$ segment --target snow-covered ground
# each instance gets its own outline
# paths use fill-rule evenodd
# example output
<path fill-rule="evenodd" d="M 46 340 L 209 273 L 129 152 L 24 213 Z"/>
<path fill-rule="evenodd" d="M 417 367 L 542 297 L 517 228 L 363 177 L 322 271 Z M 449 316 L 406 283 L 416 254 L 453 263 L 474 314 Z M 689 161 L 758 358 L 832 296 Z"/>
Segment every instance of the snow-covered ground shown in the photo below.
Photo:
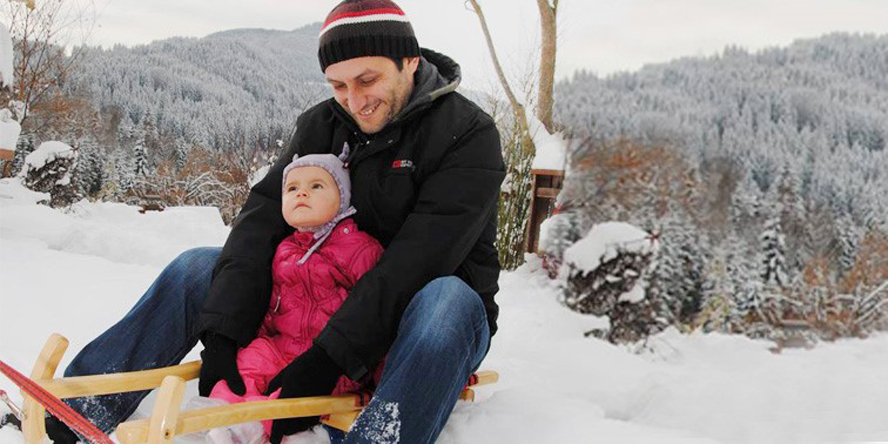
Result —
<path fill-rule="evenodd" d="M 768 350 L 773 344 L 739 337 L 666 332 L 651 339 L 645 347 L 619 347 L 581 334 L 599 324 L 599 320 L 568 311 L 556 302 L 556 290 L 532 260 L 520 270 L 502 275 L 498 300 L 501 306 L 500 328 L 483 368 L 499 370 L 500 383 L 478 389 L 477 403 L 459 403 L 440 439 L 440 443 L 843 443 L 888 442 L 888 335 L 819 345 L 811 350 L 795 349 L 776 354 Z M 170 208 L 160 213 L 139 214 L 134 208 L 118 204 L 79 203 L 66 213 L 34 204 L 41 197 L 21 188 L 13 179 L 0 181 L 0 359 L 27 373 L 49 333 L 60 332 L 72 341 L 63 367 L 79 348 L 125 313 L 162 268 L 176 253 L 193 246 L 223 244 L 227 231 L 216 210 L 205 208 Z M 21 435 L 7 428 L 0 430 L 0 444 L 22 443 Z M 11 383 L 0 376 L 0 387 L 21 401 Z M 150 396 L 135 415 L 146 416 L 152 402 Z M 319 441 L 318 436 L 305 436 L 303 441 Z M 193 382 L 186 397 L 197 393 Z"/>

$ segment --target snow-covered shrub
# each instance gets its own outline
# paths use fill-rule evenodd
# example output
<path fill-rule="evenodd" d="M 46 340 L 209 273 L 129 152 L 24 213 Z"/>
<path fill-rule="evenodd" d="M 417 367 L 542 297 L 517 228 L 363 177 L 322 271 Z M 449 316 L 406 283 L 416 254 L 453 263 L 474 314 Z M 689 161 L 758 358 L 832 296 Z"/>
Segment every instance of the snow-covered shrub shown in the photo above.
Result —
<path fill-rule="evenodd" d="M 520 129 L 510 111 L 501 107 L 499 102 L 492 100 L 490 113 L 497 123 L 497 127 L 500 133 L 503 158 L 506 169 L 506 176 L 501 186 L 497 212 L 498 219 L 497 238 L 498 255 L 501 266 L 506 270 L 514 270 L 524 262 L 524 254 L 526 250 L 526 238 L 533 184 L 532 165 L 534 158 L 534 150 L 522 136 Z"/>
<path fill-rule="evenodd" d="M 612 342 L 634 342 L 661 330 L 665 327 L 662 317 L 664 306 L 662 301 L 646 296 L 647 280 L 653 268 L 658 245 L 657 240 L 648 233 L 629 224 L 618 222 L 609 222 L 594 226 L 588 234 L 565 251 L 562 269 L 564 303 L 570 308 L 581 313 L 607 317 L 611 323 L 607 331 L 592 332 Z"/>
<path fill-rule="evenodd" d="M 59 207 L 70 205 L 80 199 L 77 188 L 72 179 L 72 173 L 76 167 L 77 157 L 77 152 L 67 144 L 56 141 L 44 142 L 33 152 L 26 156 L 22 170 L 19 174 L 24 178 L 23 183 L 31 190 L 50 193 L 51 197 L 50 206 Z"/>
<path fill-rule="evenodd" d="M 555 214 L 543 221 L 540 227 L 539 254 L 543 260 L 543 267 L 553 279 L 557 276 L 563 261 L 564 254 L 567 249 L 583 237 L 581 214 L 577 212 L 556 210 Z"/>

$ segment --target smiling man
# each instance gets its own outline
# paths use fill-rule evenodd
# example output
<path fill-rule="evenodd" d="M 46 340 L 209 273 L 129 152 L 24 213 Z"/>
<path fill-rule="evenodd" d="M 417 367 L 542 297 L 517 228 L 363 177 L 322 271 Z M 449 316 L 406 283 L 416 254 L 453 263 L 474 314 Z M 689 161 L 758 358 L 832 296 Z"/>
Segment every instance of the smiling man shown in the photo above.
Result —
<path fill-rule="evenodd" d="M 470 373 L 480 365 L 496 327 L 498 309 L 494 300 L 500 268 L 495 247 L 497 200 L 504 172 L 499 136 L 492 118 L 456 91 L 460 78 L 460 67 L 448 57 L 419 47 L 409 20 L 399 7 L 388 0 L 356 0 L 340 2 L 328 15 L 319 38 L 319 64 L 335 96 L 300 115 L 291 142 L 265 178 L 252 189 L 224 247 L 186 251 L 169 265 L 128 315 L 81 351 L 66 371 L 66 376 L 144 369 L 177 364 L 200 339 L 205 344 L 199 387 L 202 394 L 223 378 L 234 392 L 244 390 L 235 359 L 238 350 L 255 338 L 271 296 L 271 265 L 276 246 L 293 231 L 280 214 L 282 171 L 293 154 L 340 153 L 347 145 L 351 150 L 346 163 L 352 183 L 352 203 L 359 228 L 376 238 L 386 249 L 378 264 L 357 281 L 345 301 L 307 351 L 280 372 L 273 382 L 283 398 L 330 394 L 340 376 L 367 383 L 384 360 L 384 368 L 374 396 L 347 436 L 331 436 L 349 442 L 433 442 L 445 424 Z M 107 431 L 134 412 L 145 392 L 70 401 L 73 406 Z M 275 420 L 271 442 L 315 425 L 318 418 Z M 72 435 L 55 432 L 53 438 L 64 442 Z M 58 430 L 58 420 L 48 418 L 49 430 Z"/>
<path fill-rule="evenodd" d="M 332 87 L 336 101 L 351 115 L 364 134 L 376 134 L 394 119 L 397 113 L 403 109 L 413 89 L 413 80 L 420 59 L 416 57 L 396 61 L 383 57 L 361 57 L 340 62 L 328 67 L 325 72 L 328 82 Z"/>

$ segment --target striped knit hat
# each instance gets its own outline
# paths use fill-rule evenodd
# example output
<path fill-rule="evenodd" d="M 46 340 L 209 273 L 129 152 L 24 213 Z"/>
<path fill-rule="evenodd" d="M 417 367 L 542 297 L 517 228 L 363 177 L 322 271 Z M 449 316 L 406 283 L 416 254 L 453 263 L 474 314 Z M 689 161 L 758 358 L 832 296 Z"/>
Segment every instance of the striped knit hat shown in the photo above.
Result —
<path fill-rule="evenodd" d="M 368 56 L 380 56 L 392 58 L 413 57 L 420 57 L 420 50 L 411 25 L 405 14 L 394 2 L 387 0 L 345 0 L 335 7 L 326 18 L 319 37 L 319 60 L 323 72 L 329 65 L 353 58 Z"/>

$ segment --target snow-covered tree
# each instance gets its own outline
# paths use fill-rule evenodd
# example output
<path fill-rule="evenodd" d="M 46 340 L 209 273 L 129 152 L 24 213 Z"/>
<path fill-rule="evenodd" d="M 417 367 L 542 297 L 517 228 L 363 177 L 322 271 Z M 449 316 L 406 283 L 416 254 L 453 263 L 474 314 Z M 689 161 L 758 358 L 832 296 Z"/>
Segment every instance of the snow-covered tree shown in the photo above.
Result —
<path fill-rule="evenodd" d="M 133 149 L 134 168 L 133 172 L 134 176 L 138 177 L 147 175 L 149 171 L 149 163 L 146 149 L 144 139 L 140 138 L 136 142 Z"/>
<path fill-rule="evenodd" d="M 779 217 L 771 217 L 766 221 L 765 228 L 760 237 L 763 261 L 761 275 L 762 282 L 766 285 L 775 285 L 778 287 L 784 287 L 789 283 L 786 272 L 785 247 L 785 242 Z"/>
<path fill-rule="evenodd" d="M 80 199 L 77 186 L 73 181 L 73 173 L 76 167 L 77 159 L 77 151 L 64 143 L 53 141 L 43 143 L 25 158 L 24 166 L 20 174 L 23 178 L 23 184 L 34 191 L 50 193 L 51 197 L 50 206 L 57 207 L 70 205 Z"/>
<path fill-rule="evenodd" d="M 617 221 L 595 225 L 584 238 L 577 242 L 565 252 L 562 270 L 564 301 L 568 307 L 578 312 L 608 317 L 610 324 L 608 331 L 592 332 L 613 342 L 630 342 L 639 340 L 664 328 L 662 302 L 647 295 L 648 280 L 659 243 L 650 234 L 631 225 Z"/>

